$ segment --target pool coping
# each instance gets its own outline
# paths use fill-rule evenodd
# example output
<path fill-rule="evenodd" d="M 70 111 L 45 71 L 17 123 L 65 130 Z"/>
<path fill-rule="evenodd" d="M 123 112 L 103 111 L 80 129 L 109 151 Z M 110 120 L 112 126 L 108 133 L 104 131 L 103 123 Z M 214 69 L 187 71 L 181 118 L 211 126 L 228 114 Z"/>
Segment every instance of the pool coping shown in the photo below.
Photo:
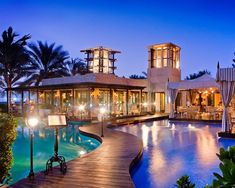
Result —
<path fill-rule="evenodd" d="M 222 123 L 222 120 L 213 120 L 199 119 L 195 119 L 181 118 L 168 118 L 170 122 L 171 121 L 180 121 L 178 122 L 183 121 L 194 122 L 198 122 L 211 123 Z"/>
<path fill-rule="evenodd" d="M 218 132 L 217 134 L 219 138 L 231 139 L 235 139 L 235 133 L 223 132 Z"/>

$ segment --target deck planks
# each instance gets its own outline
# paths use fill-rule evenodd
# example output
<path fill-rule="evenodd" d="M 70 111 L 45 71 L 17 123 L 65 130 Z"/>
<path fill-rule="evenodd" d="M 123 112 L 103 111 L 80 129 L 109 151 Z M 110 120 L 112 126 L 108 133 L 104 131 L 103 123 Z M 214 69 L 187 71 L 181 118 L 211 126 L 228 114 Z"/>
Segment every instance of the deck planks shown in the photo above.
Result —
<path fill-rule="evenodd" d="M 15 188 L 32 188 L 36 187 L 45 188 L 71 188 L 75 187 L 94 188 L 130 188 L 134 187 L 131 177 L 129 173 L 130 165 L 133 165 L 133 161 L 137 162 L 140 158 L 142 154 L 143 146 L 142 141 L 136 137 L 127 133 L 112 130 L 104 126 L 104 138 L 102 138 L 102 143 L 100 147 L 93 151 L 81 157 L 68 162 L 67 165 L 68 167 L 66 175 L 62 175 L 56 166 L 50 174 L 46 176 L 41 172 L 36 174 L 35 180 L 30 180 L 26 178 L 18 182 L 11 186 Z M 81 127 L 81 131 L 89 134 L 100 135 L 100 131 L 101 127 L 98 123 L 93 125 Z"/>

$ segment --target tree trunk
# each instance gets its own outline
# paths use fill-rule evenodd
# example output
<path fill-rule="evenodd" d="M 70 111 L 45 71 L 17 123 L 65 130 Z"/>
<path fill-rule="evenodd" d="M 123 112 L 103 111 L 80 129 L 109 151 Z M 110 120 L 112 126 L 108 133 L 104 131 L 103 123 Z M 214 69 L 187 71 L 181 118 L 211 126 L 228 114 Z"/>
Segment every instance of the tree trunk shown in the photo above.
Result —
<path fill-rule="evenodd" d="M 8 100 L 7 98 L 8 105 L 7 103 L 8 109 L 8 113 L 11 113 L 11 101 L 12 91 L 10 90 L 9 89 L 12 89 L 10 88 L 9 87 L 7 92 L 8 92 Z"/>
<path fill-rule="evenodd" d="M 7 113 L 11 113 L 11 98 L 12 94 L 11 87 L 11 81 L 9 77 L 6 79 L 8 79 L 7 84 Z"/>

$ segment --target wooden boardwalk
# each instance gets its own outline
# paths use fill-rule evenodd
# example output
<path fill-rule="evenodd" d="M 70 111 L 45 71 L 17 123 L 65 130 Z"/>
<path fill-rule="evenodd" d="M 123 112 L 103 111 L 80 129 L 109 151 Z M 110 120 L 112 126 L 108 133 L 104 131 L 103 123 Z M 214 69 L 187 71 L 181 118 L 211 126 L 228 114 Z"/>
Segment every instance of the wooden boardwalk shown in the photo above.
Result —
<path fill-rule="evenodd" d="M 94 188 L 129 188 L 134 187 L 131 177 L 129 173 L 130 168 L 140 159 L 142 155 L 143 145 L 141 140 L 134 136 L 123 132 L 115 131 L 104 126 L 104 135 L 101 146 L 92 152 L 85 155 L 80 158 L 75 159 L 67 163 L 68 167 L 66 175 L 62 175 L 58 169 L 54 169 L 50 174 L 45 176 L 42 172 L 36 174 L 35 180 L 23 179 L 10 187 L 21 188 L 41 187 L 50 188 L 71 188 L 75 187 Z M 97 125 L 86 126 L 80 128 L 84 135 L 85 134 L 100 135 L 100 130 L 101 126 L 97 124 Z"/>

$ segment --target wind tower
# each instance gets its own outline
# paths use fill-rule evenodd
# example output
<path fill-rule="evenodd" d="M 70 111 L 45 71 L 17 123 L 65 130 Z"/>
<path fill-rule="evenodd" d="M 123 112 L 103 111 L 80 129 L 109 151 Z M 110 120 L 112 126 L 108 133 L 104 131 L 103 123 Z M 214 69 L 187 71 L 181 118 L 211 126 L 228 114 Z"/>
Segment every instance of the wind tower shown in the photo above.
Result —
<path fill-rule="evenodd" d="M 120 53 L 122 52 L 108 48 L 105 48 L 101 46 L 98 46 L 100 47 L 85 49 L 86 50 L 80 50 L 86 54 L 86 58 L 85 59 L 87 63 L 87 70 L 92 73 L 100 73 L 111 74 L 115 74 L 115 68 L 116 70 L 115 63 L 118 60 L 115 58 L 115 54 Z"/>
<path fill-rule="evenodd" d="M 168 96 L 167 85 L 168 81 L 172 82 L 176 82 L 181 80 L 180 59 L 180 52 L 181 48 L 178 46 L 172 43 L 164 43 L 162 44 L 158 44 L 152 45 L 148 47 L 148 81 L 149 101 L 152 101 L 151 102 L 153 110 L 157 111 L 158 112 L 168 112 L 169 110 L 169 101 Z"/>

